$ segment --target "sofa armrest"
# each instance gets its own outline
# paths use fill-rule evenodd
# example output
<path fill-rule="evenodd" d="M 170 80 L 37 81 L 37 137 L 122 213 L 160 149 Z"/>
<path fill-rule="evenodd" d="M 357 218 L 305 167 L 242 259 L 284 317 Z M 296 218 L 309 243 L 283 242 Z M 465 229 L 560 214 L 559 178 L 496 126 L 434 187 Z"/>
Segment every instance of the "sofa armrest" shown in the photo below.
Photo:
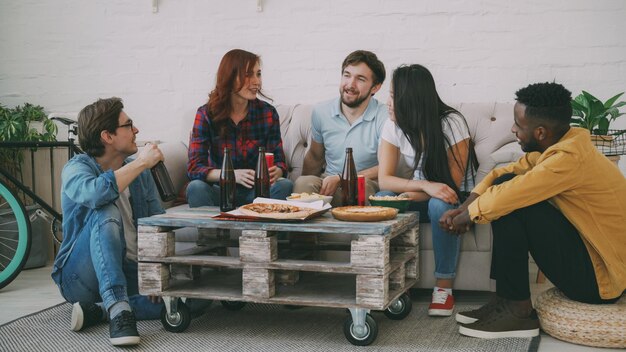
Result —
<path fill-rule="evenodd" d="M 502 166 L 518 160 L 518 159 L 524 155 L 524 153 L 521 149 L 520 145 L 516 142 L 511 142 L 504 145 L 492 153 L 491 152 L 490 158 L 494 164 L 494 168 Z"/>
<path fill-rule="evenodd" d="M 178 196 L 189 180 L 187 176 L 187 146 L 182 142 L 166 142 L 158 145 L 164 156 L 164 163 L 171 177 L 175 192 Z M 174 205 L 174 201 L 161 204 L 164 208 L 168 208 Z"/>
<path fill-rule="evenodd" d="M 302 173 L 303 161 L 310 144 L 311 138 L 311 115 L 313 106 L 308 104 L 297 104 L 293 106 L 278 105 L 277 110 L 279 114 L 281 123 L 281 135 L 287 164 L 289 168 L 288 178 L 294 182 Z"/>
<path fill-rule="evenodd" d="M 481 181 L 489 172 L 495 168 L 507 165 L 508 164 L 517 160 L 524 154 L 517 142 L 510 142 L 500 147 L 493 152 L 489 154 L 488 158 L 484 158 L 480 164 L 480 168 L 477 177 L 477 183 Z"/>

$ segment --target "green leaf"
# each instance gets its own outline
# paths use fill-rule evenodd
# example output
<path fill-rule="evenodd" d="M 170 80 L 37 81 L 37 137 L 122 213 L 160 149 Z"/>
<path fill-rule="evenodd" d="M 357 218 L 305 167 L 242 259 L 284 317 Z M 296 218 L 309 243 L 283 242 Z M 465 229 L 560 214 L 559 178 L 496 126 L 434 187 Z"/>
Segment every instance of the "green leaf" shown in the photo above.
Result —
<path fill-rule="evenodd" d="M 571 101 L 571 105 L 573 109 L 574 110 L 581 111 L 586 110 L 586 106 L 575 100 L 573 100 Z"/>
<path fill-rule="evenodd" d="M 620 102 L 612 106 L 612 108 L 618 108 L 626 105 L 626 101 L 621 101 L 623 102 Z"/>
<path fill-rule="evenodd" d="M 582 91 L 582 93 L 588 101 L 600 101 L 599 99 L 589 93 L 585 91 Z"/>
<path fill-rule="evenodd" d="M 58 131 L 58 128 L 56 124 L 52 120 L 48 119 L 47 118 L 44 122 L 44 130 L 46 131 L 46 135 L 51 136 L 53 141 Z M 49 137 L 45 137 L 48 138 L 45 140 L 50 140 Z"/>
<path fill-rule="evenodd" d="M 622 116 L 626 114 L 626 113 L 618 113 L 614 115 L 611 115 L 611 117 L 610 121 L 614 121 L 615 120 L 620 116 Z"/>
<path fill-rule="evenodd" d="M 611 108 L 613 103 L 622 95 L 625 93 L 623 92 L 622 92 L 609 99 L 604 103 L 604 107 L 607 108 Z"/>
<path fill-rule="evenodd" d="M 592 118 L 600 117 L 604 117 L 606 114 L 606 108 L 605 110 L 603 103 L 598 100 L 594 100 L 590 102 L 589 111 L 589 116 Z"/>
<path fill-rule="evenodd" d="M 609 124 L 609 123 L 608 119 L 603 117 L 604 118 L 599 119 L 598 124 L 597 134 L 604 135 L 606 135 L 608 130 Z"/>
<path fill-rule="evenodd" d="M 586 111 L 588 109 L 589 105 L 589 100 L 582 94 L 581 94 L 574 98 L 576 99 L 572 100 L 577 103 L 581 106 L 579 109 L 580 110 Z"/>

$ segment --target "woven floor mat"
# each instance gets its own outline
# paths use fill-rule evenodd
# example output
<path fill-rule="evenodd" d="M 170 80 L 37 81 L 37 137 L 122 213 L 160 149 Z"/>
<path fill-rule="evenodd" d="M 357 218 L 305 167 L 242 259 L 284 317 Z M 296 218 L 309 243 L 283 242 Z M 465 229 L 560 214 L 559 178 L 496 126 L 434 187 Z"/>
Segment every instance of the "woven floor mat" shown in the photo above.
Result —
<path fill-rule="evenodd" d="M 167 351 L 323 351 L 501 351 L 537 351 L 540 338 L 513 338 L 489 340 L 472 338 L 459 335 L 454 316 L 445 318 L 432 318 L 427 316 L 427 305 L 415 303 L 409 316 L 401 321 L 390 320 L 380 312 L 373 312 L 379 331 L 377 338 L 372 345 L 364 347 L 352 346 L 344 336 L 343 325 L 348 316 L 344 309 L 317 308 L 309 307 L 293 310 L 274 305 L 249 304 L 239 311 L 231 312 L 215 302 L 204 315 L 194 320 L 185 332 L 176 334 L 165 331 L 160 321 L 140 321 L 137 326 L 141 336 L 141 344 L 130 350 Z M 103 324 L 78 332 L 69 331 L 71 304 L 64 303 L 0 326 L 0 351 L 120 351 L 110 345 L 108 337 L 108 324 Z M 474 306 L 461 306 L 456 308 L 463 310 L 477 308 Z"/>

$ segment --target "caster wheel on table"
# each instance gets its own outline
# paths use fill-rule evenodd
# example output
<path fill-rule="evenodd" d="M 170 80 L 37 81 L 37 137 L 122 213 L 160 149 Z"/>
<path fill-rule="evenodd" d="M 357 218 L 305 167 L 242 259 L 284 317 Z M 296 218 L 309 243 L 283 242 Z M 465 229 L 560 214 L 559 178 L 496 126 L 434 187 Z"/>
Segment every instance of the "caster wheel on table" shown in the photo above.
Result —
<path fill-rule="evenodd" d="M 177 312 L 173 314 L 168 314 L 165 307 L 162 308 L 161 313 L 161 321 L 163 326 L 166 330 L 170 332 L 179 333 L 185 331 L 188 327 L 191 321 L 191 316 L 189 308 L 183 303 L 179 301 L 177 305 Z"/>
<path fill-rule="evenodd" d="M 401 320 L 408 316 L 412 309 L 412 303 L 410 298 L 406 293 L 402 295 L 385 310 L 384 313 L 389 319 L 396 320 Z"/>
<path fill-rule="evenodd" d="M 378 328 L 376 322 L 370 314 L 367 314 L 365 323 L 364 327 L 361 332 L 354 326 L 353 321 L 351 316 L 345 321 L 344 326 L 344 332 L 345 336 L 350 343 L 357 346 L 365 346 L 369 345 L 376 339 L 378 332 Z"/>
<path fill-rule="evenodd" d="M 225 300 L 221 301 L 222 306 L 228 310 L 235 311 L 241 310 L 246 304 L 246 302 L 236 301 L 223 301 Z"/>

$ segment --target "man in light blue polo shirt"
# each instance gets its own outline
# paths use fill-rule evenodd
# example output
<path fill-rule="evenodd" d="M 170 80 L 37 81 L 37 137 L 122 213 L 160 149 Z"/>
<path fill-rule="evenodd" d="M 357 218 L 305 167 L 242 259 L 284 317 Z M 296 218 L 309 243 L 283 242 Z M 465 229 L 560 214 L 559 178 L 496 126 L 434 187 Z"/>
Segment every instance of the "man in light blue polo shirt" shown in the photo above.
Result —
<path fill-rule="evenodd" d="M 342 65 L 342 77 L 339 89 L 340 97 L 315 105 L 312 114 L 312 142 L 304 160 L 302 176 L 297 179 L 294 188 L 294 193 L 311 192 L 333 196 L 332 206 L 341 206 L 341 197 L 339 189 L 341 175 L 345 158 L 345 148 L 352 147 L 356 169 L 359 175 L 364 175 L 367 181 L 366 198 L 378 191 L 377 176 L 378 171 L 377 148 L 382 127 L 388 116 L 387 106 L 372 98 L 380 88 L 385 78 L 385 67 L 373 52 L 358 50 L 348 55 Z"/>

